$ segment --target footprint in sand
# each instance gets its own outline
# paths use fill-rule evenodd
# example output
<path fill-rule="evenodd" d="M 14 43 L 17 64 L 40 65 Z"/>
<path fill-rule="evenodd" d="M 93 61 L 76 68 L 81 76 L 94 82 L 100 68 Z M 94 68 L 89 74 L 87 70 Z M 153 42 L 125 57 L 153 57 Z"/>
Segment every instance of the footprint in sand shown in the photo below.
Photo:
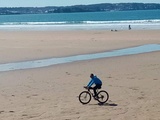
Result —
<path fill-rule="evenodd" d="M 34 94 L 30 96 L 25 97 L 28 98 L 34 97 L 38 96 L 38 94 Z"/>
<path fill-rule="evenodd" d="M 9 111 L 10 113 L 14 113 L 16 111 Z"/>
<path fill-rule="evenodd" d="M 68 72 L 66 72 L 67 75 L 72 75 Z"/>
<path fill-rule="evenodd" d="M 6 112 L 4 111 L 0 111 L 0 114 Z"/>

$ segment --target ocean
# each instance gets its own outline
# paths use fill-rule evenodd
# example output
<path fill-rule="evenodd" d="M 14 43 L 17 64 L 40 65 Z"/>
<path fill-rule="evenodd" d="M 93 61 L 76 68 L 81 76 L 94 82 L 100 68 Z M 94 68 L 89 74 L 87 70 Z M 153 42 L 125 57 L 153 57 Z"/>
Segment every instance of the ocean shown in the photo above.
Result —
<path fill-rule="evenodd" d="M 11 15 L 0 15 L 0 30 L 128 30 L 129 24 L 131 27 L 131 29 L 139 30 L 140 29 L 145 29 L 143 30 L 152 29 L 160 29 L 160 10 L 139 10 L 135 11 L 115 11 L 97 12 L 93 12 L 73 13 L 62 13 L 42 14 L 31 14 Z"/>

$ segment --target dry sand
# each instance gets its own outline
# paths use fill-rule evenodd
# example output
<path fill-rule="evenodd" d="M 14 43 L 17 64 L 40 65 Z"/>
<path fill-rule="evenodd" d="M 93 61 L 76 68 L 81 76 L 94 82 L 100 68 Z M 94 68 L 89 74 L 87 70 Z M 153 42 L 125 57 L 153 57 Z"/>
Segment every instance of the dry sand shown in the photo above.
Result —
<path fill-rule="evenodd" d="M 43 68 L 22 70 L 3 72 L 0 73 L 0 120 L 129 120 L 160 120 L 160 52 L 149 53 L 101 59 L 77 62 L 52 66 Z M 46 58 L 55 57 L 106 51 L 128 47 L 149 44 L 160 44 L 160 30 L 150 30 L 142 31 L 119 31 L 115 32 L 107 31 L 21 31 L 0 31 L 0 64 L 4 63 Z M 90 73 L 94 73 L 102 79 L 103 83 L 102 89 L 107 90 L 110 96 L 109 101 L 103 105 L 98 105 L 98 102 L 92 99 L 90 103 L 86 105 L 82 105 L 78 100 L 78 96 L 88 82 Z"/>

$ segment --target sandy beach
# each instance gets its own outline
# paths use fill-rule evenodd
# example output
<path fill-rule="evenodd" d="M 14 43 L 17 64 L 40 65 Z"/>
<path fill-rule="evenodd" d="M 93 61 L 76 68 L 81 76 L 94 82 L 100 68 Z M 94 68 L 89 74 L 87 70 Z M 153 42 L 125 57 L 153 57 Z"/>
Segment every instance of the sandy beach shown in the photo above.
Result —
<path fill-rule="evenodd" d="M 160 120 L 160 55 L 160 51 L 134 55 L 106 58 L 93 60 L 82 61 L 45 67 L 41 68 L 0 72 L 0 119 L 3 120 L 129 120 Z M 114 32 L 102 30 L 94 31 L 80 31 L 75 31 L 0 31 L 0 64 L 23 61 L 34 60 L 49 58 L 83 54 L 91 53 L 95 53 L 136 46 L 148 44 L 160 44 L 160 30 L 142 30 L 120 31 Z M 79 93 L 83 91 L 83 87 L 88 83 L 90 79 L 89 77 L 90 73 L 95 73 L 98 77 L 102 79 L 103 83 L 102 89 L 108 91 L 110 97 L 106 104 L 102 105 L 98 105 L 98 102 L 92 99 L 90 103 L 86 105 L 83 105 L 79 102 L 78 97 Z"/>

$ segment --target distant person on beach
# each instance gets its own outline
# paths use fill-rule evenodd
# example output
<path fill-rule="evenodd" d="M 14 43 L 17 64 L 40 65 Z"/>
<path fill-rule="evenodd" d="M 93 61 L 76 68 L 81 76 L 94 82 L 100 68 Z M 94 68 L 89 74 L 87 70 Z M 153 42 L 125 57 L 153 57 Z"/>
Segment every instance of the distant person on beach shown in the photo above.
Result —
<path fill-rule="evenodd" d="M 131 30 L 131 25 L 130 26 L 129 24 L 128 29 Z"/>
<path fill-rule="evenodd" d="M 91 79 L 87 86 L 89 89 L 93 89 L 94 93 L 94 97 L 98 96 L 97 95 L 96 89 L 97 91 L 97 89 L 101 89 L 102 83 L 102 82 L 98 77 L 91 73 L 90 76 Z M 94 87 L 90 87 L 94 84 L 96 85 Z"/>

